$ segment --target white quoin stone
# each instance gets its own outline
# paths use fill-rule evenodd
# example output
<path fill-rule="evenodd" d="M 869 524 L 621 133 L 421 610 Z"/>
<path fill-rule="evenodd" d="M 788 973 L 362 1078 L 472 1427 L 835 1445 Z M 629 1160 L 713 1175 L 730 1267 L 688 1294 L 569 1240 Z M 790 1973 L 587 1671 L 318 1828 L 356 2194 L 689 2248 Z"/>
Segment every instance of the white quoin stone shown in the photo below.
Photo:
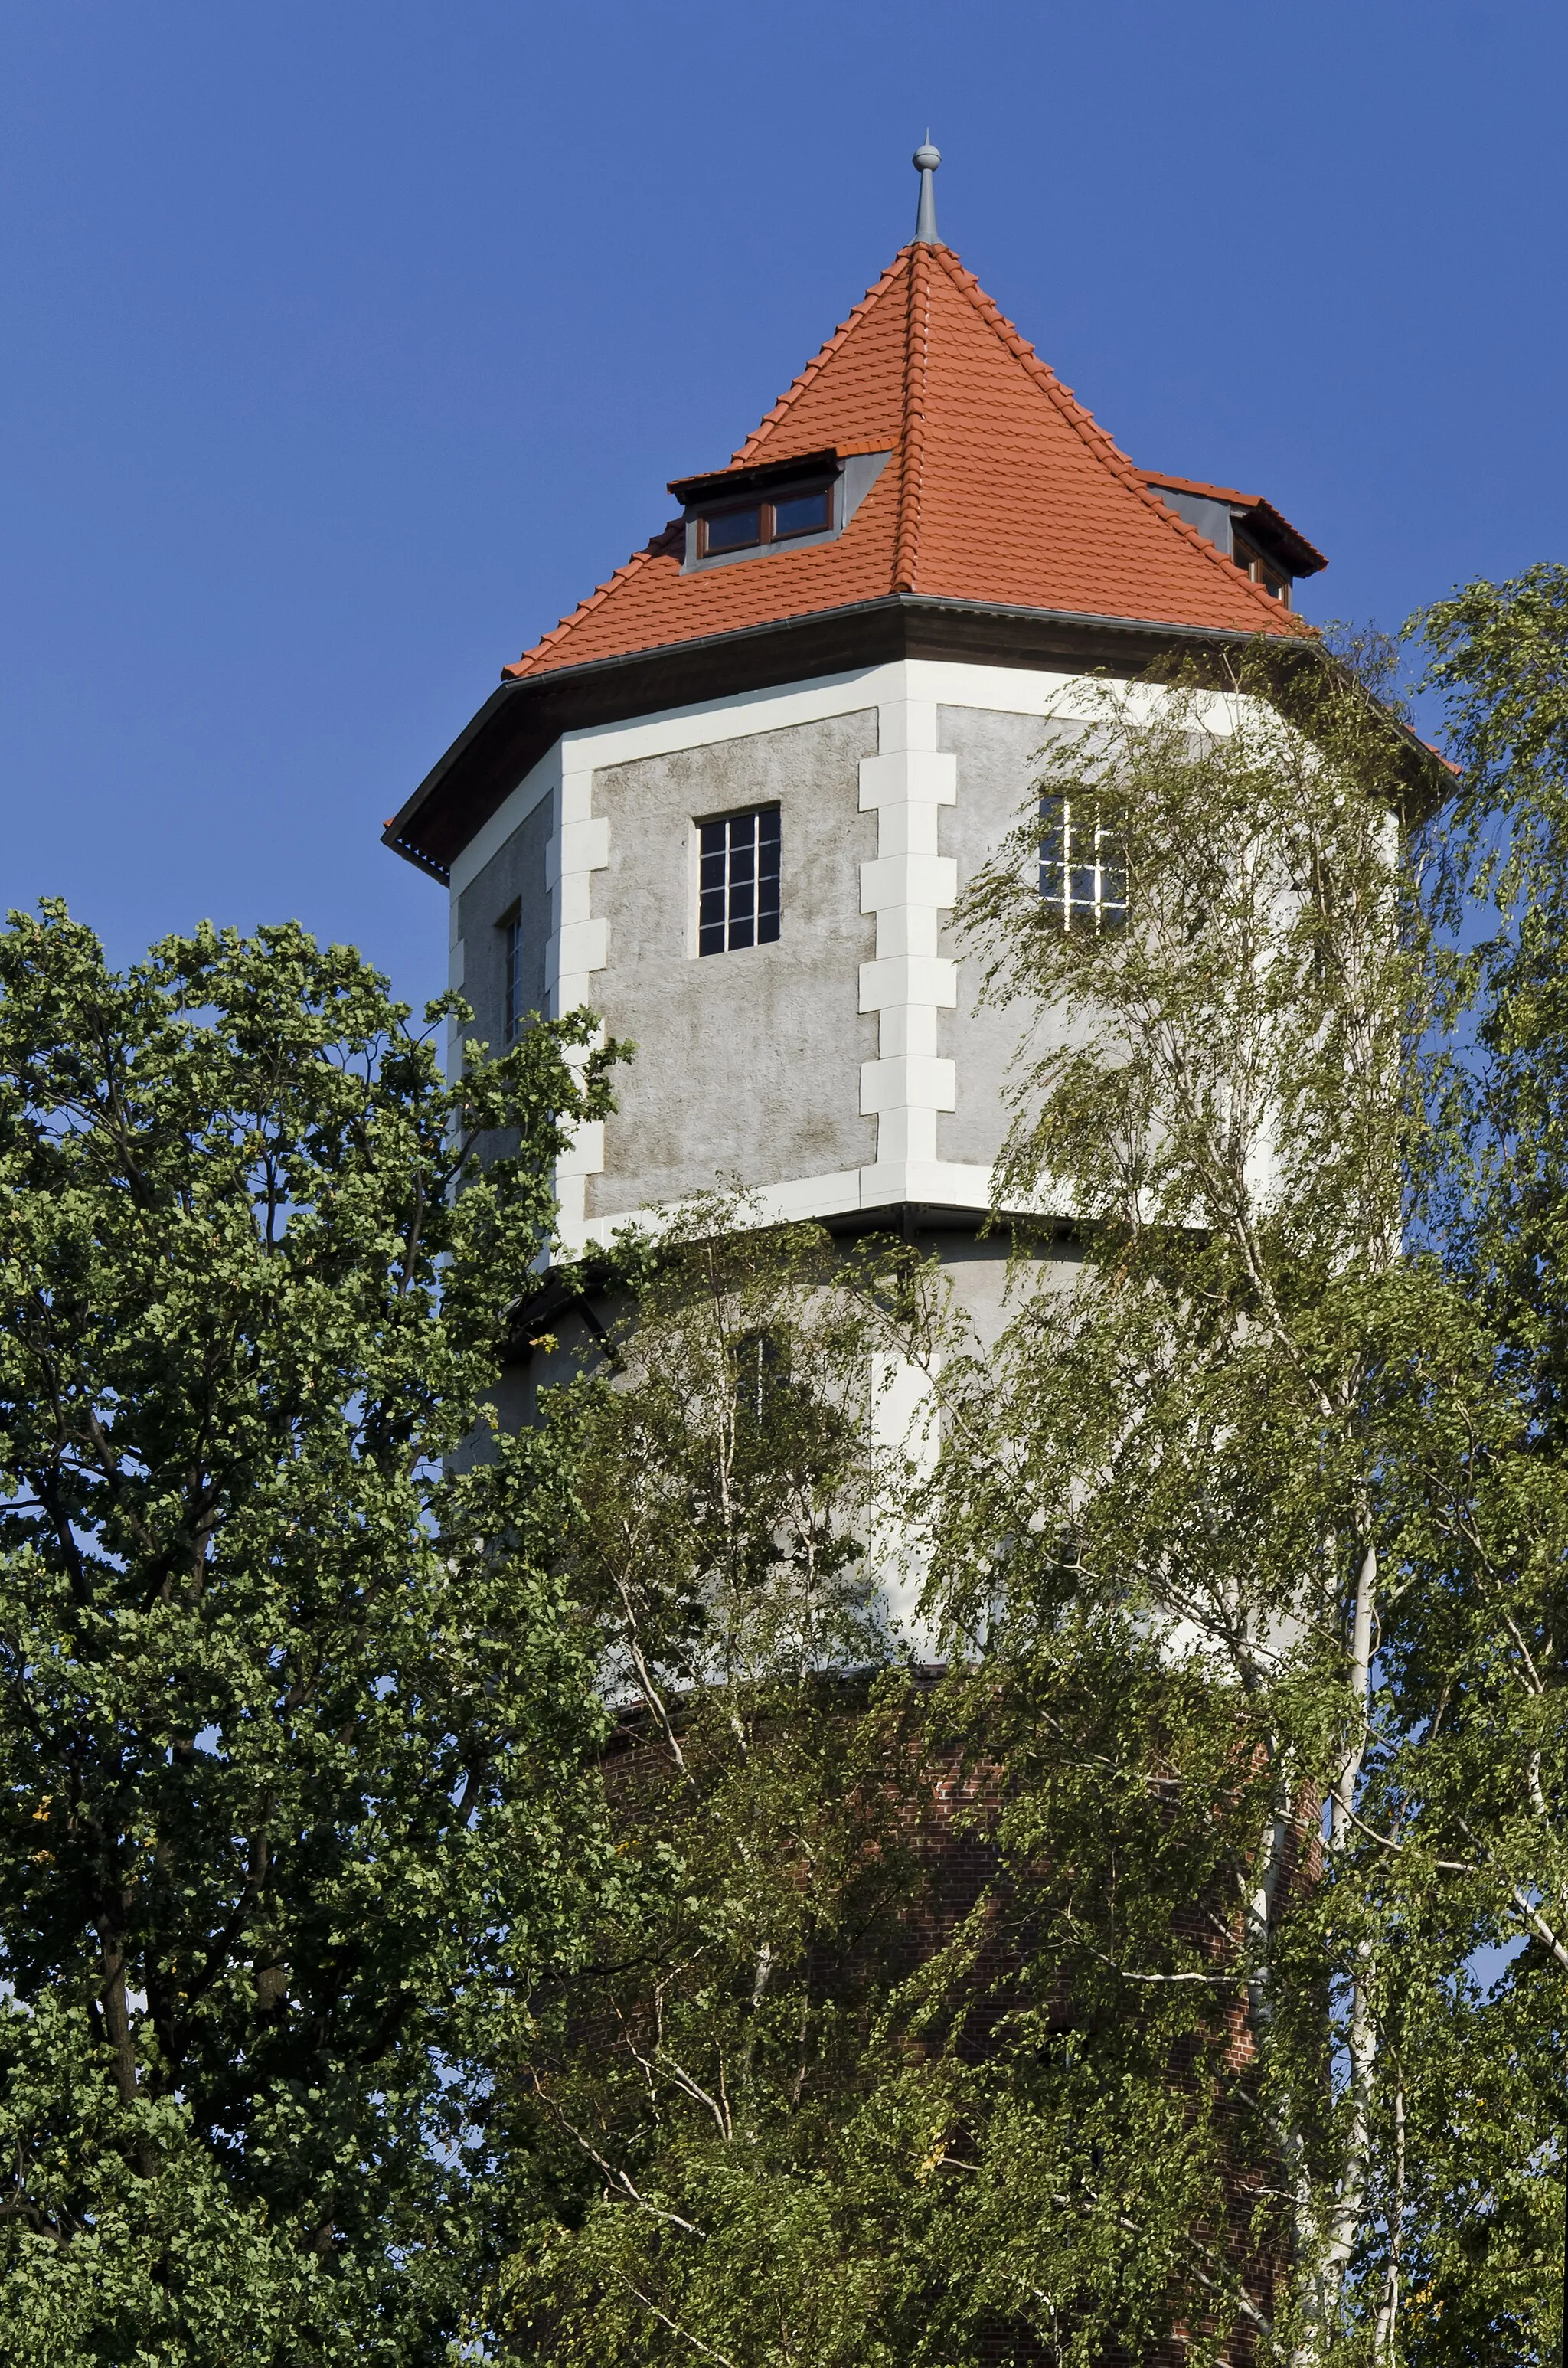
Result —
<path fill-rule="evenodd" d="M 917 1171 L 937 1167 L 937 1116 L 956 1107 L 955 1064 L 937 1053 L 938 1013 L 957 1004 L 957 963 L 939 952 L 941 929 L 958 894 L 957 863 L 938 852 L 939 810 L 957 803 L 957 757 L 937 748 L 937 700 L 912 695 L 907 668 L 900 668 L 895 695 L 878 701 L 879 751 L 859 765 L 859 806 L 878 814 L 878 855 L 860 866 L 860 907 L 876 917 L 875 959 L 860 965 L 860 1010 L 879 1015 L 878 1058 L 861 1065 L 860 1109 L 878 1119 L 876 1163 L 861 1178 L 867 1201 L 898 1200 L 940 1190 L 933 1174 L 922 1179 Z"/>
<path fill-rule="evenodd" d="M 551 900 L 553 929 L 546 949 L 545 974 L 549 1016 L 557 1018 L 594 1002 L 593 974 L 608 967 L 608 923 L 592 913 L 593 873 L 609 865 L 608 821 L 592 812 L 593 766 L 591 752 L 564 741 L 553 831 L 545 849 L 546 879 Z M 604 1172 L 605 1139 L 602 1121 L 580 1124 L 556 1168 L 557 1221 L 563 1235 L 582 1232 L 585 1217 L 587 1177 Z"/>
<path fill-rule="evenodd" d="M 880 1353 L 872 1356 L 870 1379 L 871 1434 L 877 1443 L 890 1451 L 894 1471 L 901 1476 L 874 1515 L 868 1556 L 892 1642 L 917 1659 L 934 1658 L 938 1645 L 937 1633 L 920 1617 L 919 1603 L 929 1571 L 924 1540 L 913 1533 L 907 1517 L 903 1479 L 922 1480 L 933 1474 L 939 1452 L 939 1422 L 932 1373 L 901 1358 Z"/>

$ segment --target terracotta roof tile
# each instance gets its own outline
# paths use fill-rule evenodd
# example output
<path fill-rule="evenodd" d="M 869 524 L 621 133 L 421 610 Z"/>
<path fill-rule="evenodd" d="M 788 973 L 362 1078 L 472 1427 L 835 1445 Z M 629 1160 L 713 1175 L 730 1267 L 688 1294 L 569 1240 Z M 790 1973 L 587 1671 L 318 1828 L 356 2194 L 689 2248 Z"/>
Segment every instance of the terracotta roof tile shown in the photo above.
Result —
<path fill-rule="evenodd" d="M 517 677 L 906 592 L 983 603 L 1233 631 L 1294 633 L 1309 630 L 1152 493 L 1147 481 L 944 246 L 906 246 L 732 458 L 735 469 L 833 449 L 890 451 L 892 457 L 842 535 L 684 575 L 680 522 L 666 528 L 506 672 Z"/>

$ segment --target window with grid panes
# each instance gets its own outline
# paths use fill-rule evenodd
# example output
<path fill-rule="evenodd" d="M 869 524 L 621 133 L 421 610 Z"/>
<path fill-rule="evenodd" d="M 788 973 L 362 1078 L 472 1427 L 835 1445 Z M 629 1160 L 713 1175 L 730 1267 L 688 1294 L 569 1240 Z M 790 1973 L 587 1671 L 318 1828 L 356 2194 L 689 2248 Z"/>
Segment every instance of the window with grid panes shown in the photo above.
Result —
<path fill-rule="evenodd" d="M 706 955 L 776 940 L 779 934 L 780 815 L 778 807 L 767 807 L 699 824 L 699 953 Z"/>
<path fill-rule="evenodd" d="M 1128 905 L 1128 871 L 1125 844 L 1120 835 L 1103 820 L 1096 803 L 1048 795 L 1040 800 L 1041 832 L 1039 886 L 1042 897 L 1066 928 L 1118 928 L 1125 922 Z"/>

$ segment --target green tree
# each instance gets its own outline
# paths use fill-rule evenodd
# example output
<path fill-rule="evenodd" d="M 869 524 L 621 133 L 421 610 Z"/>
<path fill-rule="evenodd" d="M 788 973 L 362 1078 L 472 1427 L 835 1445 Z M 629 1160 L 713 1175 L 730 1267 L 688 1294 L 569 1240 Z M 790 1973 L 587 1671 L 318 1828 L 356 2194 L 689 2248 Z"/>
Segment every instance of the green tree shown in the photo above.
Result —
<path fill-rule="evenodd" d="M 518 2029 L 509 2092 L 534 2148 L 538 2214 L 501 2281 L 510 2340 L 527 2361 L 890 2363 L 932 2357 L 917 2304 L 940 2310 L 945 2260 L 920 2221 L 950 2109 L 951 2065 L 905 2045 L 915 1928 L 940 1910 L 919 1845 L 919 1804 L 930 1785 L 926 1701 L 887 1611 L 919 1550 L 907 1519 L 925 1442 L 897 1388 L 913 1345 L 941 1336 L 941 1311 L 903 1250 L 881 1244 L 847 1255 L 812 1227 L 762 1228 L 746 1209 L 715 1201 L 621 1267 L 631 1311 L 615 1337 L 612 1367 L 559 1395 L 550 1413 L 579 1478 L 564 1556 L 577 1599 L 592 1617 L 619 1722 L 607 1769 L 620 1849 L 634 1870 L 572 1984 L 540 1984 Z"/>
<path fill-rule="evenodd" d="M 1488 1396 L 1440 1490 L 1429 1478 L 1414 1488 L 1409 1592 L 1389 1642 L 1388 1670 L 1410 1743 L 1373 1825 L 1391 1833 L 1397 1815 L 1412 1838 L 1391 1863 L 1416 1947 L 1444 1980 L 1419 2008 L 1458 2044 L 1430 2050 L 1408 2218 L 1410 2294 L 1404 2357 L 1439 2364 L 1489 2355 L 1557 2361 L 1562 2342 L 1563 2127 L 1568 2119 L 1568 1704 L 1562 1661 L 1568 1646 L 1568 569 L 1542 564 L 1510 584 L 1474 583 L 1412 620 L 1461 770 L 1432 900 L 1450 945 L 1446 1062 L 1435 1081 L 1433 1188 L 1423 1212 L 1434 1251 L 1470 1310 Z"/>
<path fill-rule="evenodd" d="M 1259 655 L 1227 686 L 1089 687 L 1076 725 L 1054 738 L 1016 837 L 970 893 L 964 918 L 1028 1034 L 998 1200 L 1074 1223 L 1068 1254 L 1020 1229 L 1010 1322 L 983 1350 L 887 1249 L 855 1274 L 818 1247 L 688 1245 L 642 1301 L 618 1373 L 576 1400 L 581 1483 L 568 1559 L 638 1707 L 616 1800 L 628 1857 L 674 1880 L 604 1928 L 585 1985 L 536 1997 L 510 2092 L 531 2112 L 552 2190 L 506 2274 L 514 2338 L 528 2359 L 958 2363 L 1153 2356 L 1325 2363 L 1392 2357 L 1423 2179 L 1462 2009 L 1454 1997 L 1476 1930 L 1403 1793 L 1416 1765 L 1396 1651 L 1433 1543 L 1470 1484 L 1472 1440 L 1508 1421 L 1474 1295 L 1409 1235 L 1437 1152 L 1420 1057 L 1449 980 L 1426 924 L 1415 822 L 1434 793 L 1430 760 L 1345 666 Z M 915 1679 L 864 1617 L 893 1510 L 908 1525 L 946 1674 Z M 866 1375 L 916 1371 L 939 1458 L 877 1450 Z M 1040 894 L 1043 860 L 1101 871 L 1098 897 Z M 833 1658 L 869 1666 L 858 1700 L 824 1684 Z"/>
<path fill-rule="evenodd" d="M 495 2169 L 485 2061 L 497 1999 L 571 1952 L 583 1902 L 602 1873 L 593 1766 L 602 1725 L 586 1645 L 550 1564 L 565 1485 L 548 1441 L 526 1434 L 460 1470 L 452 1460 L 485 1408 L 508 1305 L 551 1232 L 551 1167 L 574 1119 L 606 1108 L 605 1064 L 581 1019 L 533 1028 L 512 1052 L 444 1086 L 430 1042 L 355 953 L 290 928 L 169 939 L 123 976 L 111 973 L 92 934 L 51 905 L 0 935 L 0 1788 L 8 1836 L 1 1869 L 0 2353 L 40 2363 L 437 2361 L 483 2266 Z M 481 1170 L 480 1138 L 517 1146 Z"/>
<path fill-rule="evenodd" d="M 1431 1013 L 1432 967 L 1399 836 L 1425 771 L 1406 735 L 1342 666 L 1256 656 L 1225 685 L 1094 689 L 1048 754 L 1040 787 L 1048 824 L 1127 874 L 1129 911 L 1069 913 L 1037 890 L 1040 822 L 1034 814 L 970 894 L 968 923 L 991 955 L 990 990 L 1033 1019 L 1000 1187 L 1004 1201 L 1072 1216 L 1084 1249 L 1073 1289 L 1044 1267 L 985 1369 L 949 1372 L 941 1594 L 948 1618 L 1021 1736 L 1001 1839 L 1039 1907 L 1031 2014 L 1070 2026 L 1083 2081 L 1110 2113 L 1092 2190 L 1134 2239 L 1161 2150 L 1199 2208 L 1152 2233 L 1169 2263 L 1165 2317 L 1303 2364 L 1355 2353 L 1377 2308 L 1377 2233 L 1386 2215 L 1376 2134 L 1389 2043 L 1387 1938 L 1358 1850 L 1366 1796 L 1395 1736 L 1377 1658 L 1402 1582 L 1402 1514 L 1389 1481 L 1428 1440 L 1435 1392 L 1471 1389 L 1455 1298 L 1438 1269 L 1406 1257 L 1404 1232 L 1425 1130 L 1411 1063 Z M 1131 2331 L 1096 2305 L 1088 2247 L 1063 2260 L 1073 2311 L 1099 2342 Z M 1085 2209 L 1063 2180 L 1056 2220 Z"/>

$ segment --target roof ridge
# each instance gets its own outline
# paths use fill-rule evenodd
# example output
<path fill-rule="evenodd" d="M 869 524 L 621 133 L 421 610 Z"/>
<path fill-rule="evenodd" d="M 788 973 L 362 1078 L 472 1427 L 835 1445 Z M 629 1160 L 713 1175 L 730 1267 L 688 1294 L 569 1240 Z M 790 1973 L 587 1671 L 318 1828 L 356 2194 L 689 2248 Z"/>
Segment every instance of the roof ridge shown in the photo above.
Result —
<path fill-rule="evenodd" d="M 677 519 L 667 523 L 618 569 L 521 654 L 519 659 L 502 668 L 503 677 L 516 677 L 528 673 L 534 663 L 584 618 L 602 604 L 616 588 L 634 576 L 653 559 L 673 547 L 683 522 Z"/>
<path fill-rule="evenodd" d="M 901 249 L 869 289 L 813 356 L 739 448 L 732 454 L 731 467 L 749 460 L 783 419 L 790 408 L 853 331 L 893 284 L 915 248 L 911 245 Z"/>
<path fill-rule="evenodd" d="M 939 246 L 932 251 L 942 262 L 953 282 L 999 339 L 1033 379 L 1104 466 L 1183 540 L 1260 604 L 1278 632 L 1281 613 L 1290 619 L 1290 630 L 1308 635 L 1315 630 L 1280 604 L 1230 561 L 1192 525 L 1169 508 L 1148 488 L 1142 472 L 1012 323 L 950 249 Z"/>
<path fill-rule="evenodd" d="M 893 285 L 915 250 L 913 243 L 900 251 L 740 447 L 732 455 L 731 467 L 750 459 L 856 327 Z M 503 677 L 521 676 L 623 583 L 633 578 L 669 545 L 675 525 L 666 525 L 552 628 L 522 652 L 518 660 L 503 668 Z"/>
<path fill-rule="evenodd" d="M 914 592 L 916 586 L 924 472 L 926 416 L 930 327 L 930 246 L 922 245 L 914 248 L 908 278 L 904 365 L 900 432 L 900 487 L 892 590 Z"/>

